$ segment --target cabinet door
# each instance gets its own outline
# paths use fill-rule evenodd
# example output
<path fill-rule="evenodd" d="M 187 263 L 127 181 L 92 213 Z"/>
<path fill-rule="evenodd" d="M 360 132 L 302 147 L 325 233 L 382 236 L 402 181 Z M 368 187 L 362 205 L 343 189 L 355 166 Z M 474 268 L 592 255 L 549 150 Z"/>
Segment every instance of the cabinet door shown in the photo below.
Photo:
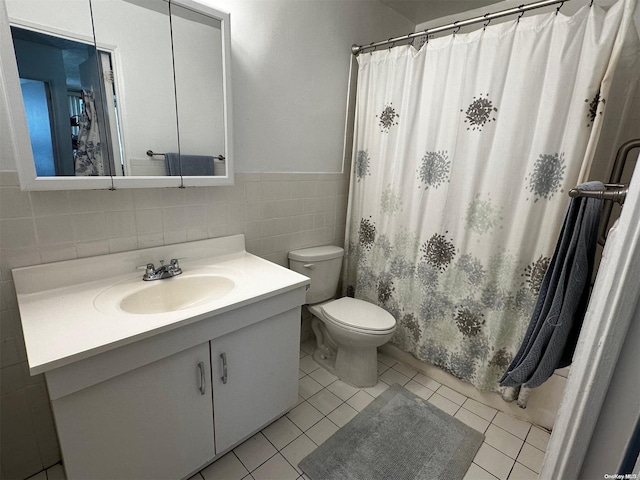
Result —
<path fill-rule="evenodd" d="M 300 327 L 300 309 L 294 309 L 211 341 L 216 455 L 223 452 L 287 411 L 297 402 L 297 395 Z"/>
<path fill-rule="evenodd" d="M 209 344 L 205 343 L 52 402 L 67 475 L 69 479 L 175 479 L 185 477 L 212 459 L 214 455 L 213 422 L 210 376 Z"/>

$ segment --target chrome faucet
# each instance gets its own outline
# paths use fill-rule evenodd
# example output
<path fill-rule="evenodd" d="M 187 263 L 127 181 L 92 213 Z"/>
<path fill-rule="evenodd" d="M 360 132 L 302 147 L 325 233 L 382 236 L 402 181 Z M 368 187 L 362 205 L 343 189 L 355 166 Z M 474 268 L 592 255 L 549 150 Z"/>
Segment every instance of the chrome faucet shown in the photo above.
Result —
<path fill-rule="evenodd" d="M 168 265 L 164 265 L 164 260 L 160 261 L 161 266 L 156 269 L 153 263 L 148 263 L 146 266 L 146 270 L 143 276 L 143 281 L 148 281 L 164 279 L 172 277 L 181 274 L 182 272 L 177 259 L 170 259 L 170 263 Z"/>

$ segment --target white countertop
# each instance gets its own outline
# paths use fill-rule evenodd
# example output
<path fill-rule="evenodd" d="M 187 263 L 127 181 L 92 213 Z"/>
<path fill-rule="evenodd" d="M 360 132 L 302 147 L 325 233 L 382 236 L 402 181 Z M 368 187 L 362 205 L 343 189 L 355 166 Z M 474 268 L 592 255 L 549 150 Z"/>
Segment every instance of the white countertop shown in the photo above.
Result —
<path fill-rule="evenodd" d="M 35 375 L 154 335 L 181 327 L 309 284 L 307 277 L 248 253 L 244 249 L 244 235 L 220 238 L 101 256 L 14 269 L 13 273 L 31 375 Z M 136 270 L 137 266 L 184 256 L 180 263 L 184 275 L 220 272 L 235 281 L 236 287 L 222 298 L 203 304 L 170 312 L 151 314 L 131 314 L 118 309 L 95 308 L 94 301 L 101 293 L 117 284 L 131 285 L 132 289 L 153 283 L 171 281 L 171 279 L 142 282 L 143 270 Z"/>

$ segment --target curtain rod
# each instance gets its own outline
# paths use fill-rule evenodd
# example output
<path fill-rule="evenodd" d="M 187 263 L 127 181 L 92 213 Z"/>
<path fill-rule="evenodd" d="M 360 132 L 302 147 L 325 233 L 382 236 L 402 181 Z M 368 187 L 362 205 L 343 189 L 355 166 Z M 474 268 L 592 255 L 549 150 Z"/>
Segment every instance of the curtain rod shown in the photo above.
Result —
<path fill-rule="evenodd" d="M 433 34 L 448 30 L 455 29 L 458 31 L 461 27 L 482 22 L 487 22 L 486 26 L 493 19 L 515 14 L 520 12 L 520 16 L 527 11 L 556 4 L 562 4 L 571 0 L 545 0 L 532 3 L 493 13 L 488 13 L 484 15 L 465 20 L 459 21 L 418 32 L 416 32 L 382 41 L 376 42 L 366 45 L 360 45 L 354 44 L 351 48 L 352 55 L 357 55 L 365 50 L 371 49 L 375 50 L 377 47 L 391 44 L 391 48 L 397 42 L 407 40 L 426 35 Z M 557 9 L 559 10 L 562 5 Z"/>

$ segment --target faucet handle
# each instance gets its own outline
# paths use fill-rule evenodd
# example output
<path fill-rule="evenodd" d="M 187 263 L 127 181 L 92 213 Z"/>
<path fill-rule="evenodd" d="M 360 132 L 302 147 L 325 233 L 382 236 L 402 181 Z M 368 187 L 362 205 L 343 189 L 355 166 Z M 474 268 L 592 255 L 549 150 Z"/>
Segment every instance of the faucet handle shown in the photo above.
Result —
<path fill-rule="evenodd" d="M 170 267 L 175 275 L 183 273 L 179 265 L 178 259 L 176 258 L 172 258 L 170 261 Z M 180 257 L 183 258 L 185 257 Z"/>

